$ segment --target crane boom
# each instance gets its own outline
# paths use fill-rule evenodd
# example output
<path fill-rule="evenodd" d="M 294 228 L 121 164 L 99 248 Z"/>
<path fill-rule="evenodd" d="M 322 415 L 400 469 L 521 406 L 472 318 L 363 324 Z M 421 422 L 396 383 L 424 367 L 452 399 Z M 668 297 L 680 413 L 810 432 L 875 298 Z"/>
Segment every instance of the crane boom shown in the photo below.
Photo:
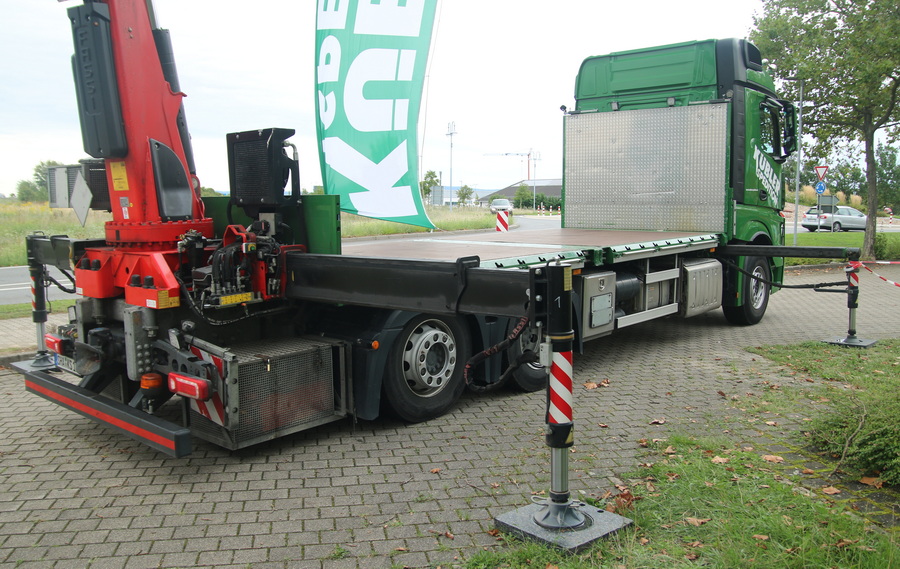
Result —
<path fill-rule="evenodd" d="M 498 153 L 494 153 L 484 154 L 487 156 L 523 156 L 527 157 L 527 180 L 531 180 L 531 164 L 532 160 L 537 160 L 540 158 L 531 158 L 534 156 L 538 156 L 538 153 L 530 149 L 528 152 L 516 152 Z"/>

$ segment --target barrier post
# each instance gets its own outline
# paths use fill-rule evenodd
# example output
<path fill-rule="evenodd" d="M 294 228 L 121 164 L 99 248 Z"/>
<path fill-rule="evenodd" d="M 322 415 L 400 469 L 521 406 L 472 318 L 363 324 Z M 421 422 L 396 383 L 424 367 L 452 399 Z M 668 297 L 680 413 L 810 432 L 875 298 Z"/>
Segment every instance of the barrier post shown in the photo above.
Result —
<path fill-rule="evenodd" d="M 509 229 L 509 220 L 508 222 L 509 215 L 509 211 L 498 211 L 497 215 L 496 226 L 496 232 L 507 232 Z"/>

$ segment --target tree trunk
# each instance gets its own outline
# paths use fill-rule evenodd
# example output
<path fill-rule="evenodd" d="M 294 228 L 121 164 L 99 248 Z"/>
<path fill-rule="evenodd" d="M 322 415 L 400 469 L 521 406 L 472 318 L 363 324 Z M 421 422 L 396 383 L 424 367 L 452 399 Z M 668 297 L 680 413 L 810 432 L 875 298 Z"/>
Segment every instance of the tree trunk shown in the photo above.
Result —
<path fill-rule="evenodd" d="M 876 131 L 872 123 L 871 117 L 866 117 L 864 123 L 864 136 L 866 171 L 866 177 L 868 189 L 867 194 L 867 220 L 861 256 L 863 260 L 875 260 L 874 246 L 877 223 L 877 180 L 874 136 Z"/>

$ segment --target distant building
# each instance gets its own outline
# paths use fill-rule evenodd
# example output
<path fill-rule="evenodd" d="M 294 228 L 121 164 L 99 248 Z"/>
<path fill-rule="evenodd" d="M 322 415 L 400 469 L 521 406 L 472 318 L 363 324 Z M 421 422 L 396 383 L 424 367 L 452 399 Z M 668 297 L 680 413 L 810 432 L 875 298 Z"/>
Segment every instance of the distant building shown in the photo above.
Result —
<path fill-rule="evenodd" d="M 456 193 L 462 186 L 434 186 L 428 197 L 424 200 L 427 204 L 436 206 L 440 205 L 449 206 L 452 198 L 452 205 L 459 205 L 459 201 Z M 485 202 L 483 196 L 497 192 L 494 190 L 483 190 L 473 189 L 473 194 L 467 205 L 481 205 Z"/>
<path fill-rule="evenodd" d="M 498 198 L 505 198 L 513 200 L 520 186 L 524 185 L 534 194 L 542 194 L 548 197 L 561 197 L 562 183 L 562 179 L 536 179 L 534 180 L 522 180 L 484 197 L 480 201 L 488 203 L 492 200 Z"/>

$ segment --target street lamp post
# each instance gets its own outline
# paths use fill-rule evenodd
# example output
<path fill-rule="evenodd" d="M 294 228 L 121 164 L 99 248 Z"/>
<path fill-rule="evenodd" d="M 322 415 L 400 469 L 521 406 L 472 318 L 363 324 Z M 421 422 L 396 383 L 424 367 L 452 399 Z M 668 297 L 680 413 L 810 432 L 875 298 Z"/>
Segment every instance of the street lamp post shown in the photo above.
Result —
<path fill-rule="evenodd" d="M 453 137 L 456 133 L 455 126 L 455 121 L 451 121 L 453 122 L 448 123 L 448 131 L 446 135 L 450 138 L 450 163 L 449 176 L 450 198 L 450 211 L 452 211 L 453 191 L 452 186 L 453 154 Z"/>
<path fill-rule="evenodd" d="M 799 82 L 799 100 L 797 110 L 798 119 L 796 172 L 795 181 L 794 217 L 793 238 L 793 245 L 797 247 L 798 241 L 799 203 L 800 189 L 800 174 L 802 167 L 802 112 L 805 81 L 803 78 L 789 77 L 785 80 Z"/>
<path fill-rule="evenodd" d="M 536 210 L 536 182 L 537 178 L 536 174 L 537 162 L 540 158 L 539 154 L 531 151 L 529 153 L 529 161 L 533 160 L 534 164 L 533 166 L 534 178 L 532 181 L 533 195 L 533 210 L 537 211 Z"/>

